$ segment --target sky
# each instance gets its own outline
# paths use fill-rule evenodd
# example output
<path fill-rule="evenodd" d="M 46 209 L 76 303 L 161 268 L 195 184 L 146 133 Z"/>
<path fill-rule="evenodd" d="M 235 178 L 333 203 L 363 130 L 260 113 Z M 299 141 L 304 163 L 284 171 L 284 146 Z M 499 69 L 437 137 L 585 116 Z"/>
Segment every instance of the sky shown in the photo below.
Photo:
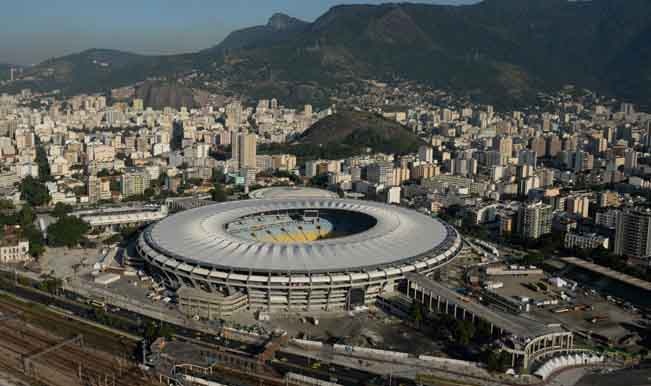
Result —
<path fill-rule="evenodd" d="M 382 3 L 388 1 L 366 0 L 182 0 L 3 0 L 0 15 L 0 63 L 6 63 L 26 65 L 35 64 L 47 59 L 94 48 L 116 49 L 145 54 L 169 54 L 196 51 L 217 44 L 230 32 L 236 29 L 265 23 L 274 12 L 281 12 L 311 22 L 334 5 L 354 3 Z M 469 4 L 478 0 L 420 0 L 424 3 L 451 4 Z"/>

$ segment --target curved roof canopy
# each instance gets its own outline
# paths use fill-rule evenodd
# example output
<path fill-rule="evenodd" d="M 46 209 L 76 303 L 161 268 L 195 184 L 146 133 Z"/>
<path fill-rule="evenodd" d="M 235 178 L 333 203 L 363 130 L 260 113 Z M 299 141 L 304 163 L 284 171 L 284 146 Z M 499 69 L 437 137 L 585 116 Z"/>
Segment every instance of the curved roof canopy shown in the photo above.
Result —
<path fill-rule="evenodd" d="M 307 199 L 249 200 L 224 203 L 192 209 L 169 217 L 147 229 L 146 239 L 150 246 L 166 256 L 207 267 L 211 266 L 241 271 L 300 272 L 361 270 L 401 264 L 420 257 L 437 248 L 451 235 L 444 223 L 415 211 L 368 201 L 316 198 Z M 233 236 L 226 231 L 226 225 L 240 218 L 268 212 L 303 210 L 325 209 L 360 212 L 374 217 L 377 221 L 374 226 L 360 233 L 337 238 L 319 240 L 307 243 L 270 243 Z"/>

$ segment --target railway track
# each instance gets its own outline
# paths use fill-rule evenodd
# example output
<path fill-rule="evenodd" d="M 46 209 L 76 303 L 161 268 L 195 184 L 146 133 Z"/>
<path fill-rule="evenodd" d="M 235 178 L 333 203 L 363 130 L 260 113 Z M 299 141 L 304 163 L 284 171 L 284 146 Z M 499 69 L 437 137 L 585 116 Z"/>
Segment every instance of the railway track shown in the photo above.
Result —
<path fill-rule="evenodd" d="M 83 334 L 85 342 L 94 347 L 116 354 L 120 354 L 126 352 L 132 352 L 137 346 L 138 340 L 131 336 L 117 336 L 108 331 L 101 331 L 92 326 L 85 324 L 72 316 L 68 316 L 59 311 L 57 313 L 41 305 L 35 306 L 10 299 L 0 296 L 0 312 L 7 313 L 18 314 L 26 322 L 35 324 L 57 335 L 63 336 L 79 334 Z"/>
<path fill-rule="evenodd" d="M 147 386 L 156 384 L 132 362 L 124 358 L 118 357 L 92 349 L 70 344 L 64 345 L 45 355 L 33 359 L 30 366 L 36 374 L 26 374 L 47 384 L 58 385 L 54 380 L 42 379 L 38 376 L 39 368 L 79 380 L 79 385 Z M 28 305 L 19 304 L 0 298 L 0 311 L 4 315 L 17 315 L 0 322 L 0 350 L 13 354 L 12 358 L 8 359 L 0 355 L 0 363 L 16 370 L 17 358 L 27 358 L 62 342 L 62 339 L 31 323 L 37 317 L 39 325 L 57 323 L 61 323 L 65 318 L 58 315 L 50 315 L 42 310 L 36 314 L 34 310 Z"/>

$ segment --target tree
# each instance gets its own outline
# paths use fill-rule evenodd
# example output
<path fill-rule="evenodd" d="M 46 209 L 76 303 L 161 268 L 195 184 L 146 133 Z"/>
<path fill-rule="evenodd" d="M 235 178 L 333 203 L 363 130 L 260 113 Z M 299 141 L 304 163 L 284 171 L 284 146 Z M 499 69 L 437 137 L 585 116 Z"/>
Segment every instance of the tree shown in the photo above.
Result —
<path fill-rule="evenodd" d="M 143 198 L 145 201 L 149 201 L 156 193 L 154 189 L 150 188 L 146 188 L 143 193 Z"/>
<path fill-rule="evenodd" d="M 110 191 L 114 192 L 118 192 L 121 191 L 121 185 L 119 180 L 117 179 L 111 179 L 110 183 Z"/>
<path fill-rule="evenodd" d="M 22 227 L 26 227 L 30 225 L 34 222 L 35 218 L 35 215 L 32 207 L 28 204 L 23 206 L 18 214 L 18 222 Z"/>
<path fill-rule="evenodd" d="M 458 321 L 455 327 L 454 334 L 459 343 L 463 345 L 468 345 L 474 336 L 475 332 L 475 327 L 471 322 L 467 321 Z"/>
<path fill-rule="evenodd" d="M 15 207 L 11 201 L 7 199 L 0 199 L 0 210 L 11 210 L 15 209 Z"/>
<path fill-rule="evenodd" d="M 328 183 L 328 175 L 326 174 L 322 174 L 313 177 L 310 179 L 309 184 L 313 186 L 324 187 L 326 187 Z"/>
<path fill-rule="evenodd" d="M 90 230 L 90 226 L 85 222 L 77 217 L 69 216 L 64 216 L 55 223 L 49 226 L 47 230 L 49 245 L 60 247 L 60 246 L 75 247 L 80 243 L 84 235 Z"/>
<path fill-rule="evenodd" d="M 421 307 L 416 301 L 413 301 L 411 305 L 410 313 L 410 317 L 413 322 L 418 326 L 423 319 L 423 317 Z"/>
<path fill-rule="evenodd" d="M 57 218 L 61 218 L 67 215 L 71 212 L 72 212 L 73 207 L 69 205 L 61 202 L 58 202 L 55 206 L 52 212 L 52 216 Z"/>
<path fill-rule="evenodd" d="M 51 179 L 51 171 L 48 160 L 46 151 L 45 151 L 44 147 L 39 144 L 36 148 L 36 158 L 35 160 L 38 166 L 39 176 L 40 181 L 47 181 Z"/>
<path fill-rule="evenodd" d="M 105 168 L 104 168 L 97 173 L 97 177 L 109 177 L 111 175 L 109 170 Z"/>
<path fill-rule="evenodd" d="M 222 170 L 217 168 L 213 168 L 212 179 L 214 183 L 221 183 L 219 184 L 226 182 L 226 178 L 225 175 Z"/>
<path fill-rule="evenodd" d="M 151 343 L 157 339 L 157 338 L 162 337 L 169 340 L 175 332 L 174 326 L 162 322 L 159 324 L 152 322 L 148 322 L 145 326 L 144 333 L 143 335 L 146 341 Z"/>
<path fill-rule="evenodd" d="M 485 361 L 487 365 L 487 369 L 492 372 L 504 372 L 511 367 L 511 354 L 501 350 L 492 350 L 487 353 Z"/>
<path fill-rule="evenodd" d="M 223 185 L 216 183 L 211 191 L 211 197 L 213 201 L 218 202 L 223 202 L 227 201 L 228 197 L 223 187 Z"/>
<path fill-rule="evenodd" d="M 29 251 L 30 255 L 34 257 L 38 257 L 42 255 L 45 251 L 45 247 L 43 237 L 41 232 L 32 224 L 31 224 L 23 228 L 23 234 L 29 243 Z"/>
<path fill-rule="evenodd" d="M 40 206 L 48 204 L 50 200 L 49 192 L 46 186 L 42 183 L 30 176 L 25 177 L 20 185 L 21 198 L 33 206 Z"/>
<path fill-rule="evenodd" d="M 51 294 L 56 294 L 62 286 L 63 283 L 61 279 L 59 279 L 52 277 L 47 277 L 47 278 L 38 284 L 38 289 L 42 291 L 47 292 Z"/>

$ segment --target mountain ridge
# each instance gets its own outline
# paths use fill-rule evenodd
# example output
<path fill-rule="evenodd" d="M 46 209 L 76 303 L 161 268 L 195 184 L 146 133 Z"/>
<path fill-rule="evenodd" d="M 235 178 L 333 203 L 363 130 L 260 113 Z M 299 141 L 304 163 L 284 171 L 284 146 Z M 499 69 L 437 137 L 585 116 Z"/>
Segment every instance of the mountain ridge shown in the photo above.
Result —
<path fill-rule="evenodd" d="M 651 106 L 651 56 L 648 43 L 651 39 L 651 2 L 644 0 L 596 0 L 588 1 L 546 0 L 485 0 L 479 3 L 459 6 L 406 3 L 393 3 L 377 5 L 339 5 L 331 8 L 313 22 L 305 22 L 284 14 L 274 14 L 266 24 L 234 31 L 217 45 L 195 53 L 165 56 L 146 56 L 118 51 L 92 50 L 44 62 L 32 71 L 55 67 L 53 78 L 75 90 L 115 87 L 154 76 L 173 77 L 195 68 L 217 78 L 225 77 L 241 87 L 235 91 L 257 96 L 264 90 L 281 89 L 281 95 L 304 85 L 316 89 L 317 94 L 342 83 L 371 78 L 381 80 L 406 79 L 467 92 L 485 100 L 523 102 L 537 91 L 557 88 L 569 83 L 607 93 Z M 109 64 L 105 67 L 99 66 L 93 60 Z"/>

